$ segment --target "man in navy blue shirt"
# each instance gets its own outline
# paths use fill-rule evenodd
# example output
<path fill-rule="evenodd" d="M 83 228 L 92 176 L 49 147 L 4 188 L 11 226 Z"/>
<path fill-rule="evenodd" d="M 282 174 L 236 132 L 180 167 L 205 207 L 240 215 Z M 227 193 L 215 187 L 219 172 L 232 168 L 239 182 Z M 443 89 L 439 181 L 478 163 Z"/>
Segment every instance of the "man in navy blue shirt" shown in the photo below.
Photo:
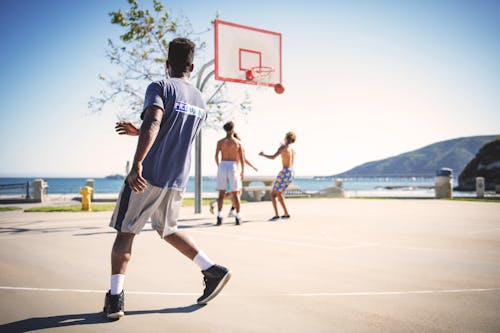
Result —
<path fill-rule="evenodd" d="M 111 287 L 105 298 L 104 312 L 109 319 L 118 319 L 124 315 L 124 296 L 123 287 L 127 265 L 130 260 L 133 239 L 142 229 L 147 221 L 151 218 L 151 224 L 161 237 L 198 265 L 204 274 L 205 289 L 202 296 L 197 300 L 199 304 L 205 304 L 217 295 L 230 278 L 231 273 L 227 268 L 213 263 L 207 255 L 196 246 L 190 238 L 178 231 L 177 220 L 187 182 L 189 177 L 192 144 L 207 116 L 206 106 L 199 91 L 188 81 L 193 68 L 193 61 L 195 45 L 189 39 L 178 38 L 170 41 L 167 65 L 169 78 L 151 83 L 147 88 L 143 111 L 141 115 L 143 122 L 138 133 L 139 137 L 133 163 L 119 196 L 110 224 L 117 232 L 111 255 L 112 266 Z"/>

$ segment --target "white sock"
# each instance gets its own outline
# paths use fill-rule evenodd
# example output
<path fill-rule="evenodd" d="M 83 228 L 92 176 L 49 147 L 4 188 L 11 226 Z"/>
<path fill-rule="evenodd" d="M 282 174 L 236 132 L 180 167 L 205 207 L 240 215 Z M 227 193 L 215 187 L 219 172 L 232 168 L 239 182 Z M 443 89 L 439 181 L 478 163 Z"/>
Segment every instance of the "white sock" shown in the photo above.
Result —
<path fill-rule="evenodd" d="M 241 218 L 241 216 L 239 212 L 238 211 L 235 215 L 236 218 Z"/>
<path fill-rule="evenodd" d="M 217 216 L 218 217 L 222 217 L 222 211 L 218 211 Z"/>
<path fill-rule="evenodd" d="M 199 251 L 197 255 L 193 258 L 193 261 L 199 266 L 202 271 L 206 270 L 215 264 L 210 260 L 210 259 L 203 251 Z"/>
<path fill-rule="evenodd" d="M 111 295 L 115 295 L 119 294 L 123 291 L 125 276 L 124 274 L 113 274 L 115 275 L 111 275 L 110 293 Z"/>

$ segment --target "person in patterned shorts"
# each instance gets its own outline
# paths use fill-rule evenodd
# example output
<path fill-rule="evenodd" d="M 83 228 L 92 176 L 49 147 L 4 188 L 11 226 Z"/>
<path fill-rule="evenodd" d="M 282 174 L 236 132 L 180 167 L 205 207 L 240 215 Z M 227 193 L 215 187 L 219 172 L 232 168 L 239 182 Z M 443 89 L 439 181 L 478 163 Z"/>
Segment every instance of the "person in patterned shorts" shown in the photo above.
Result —
<path fill-rule="evenodd" d="M 275 215 L 269 221 L 275 221 L 279 219 L 289 219 L 290 215 L 285 204 L 284 192 L 288 186 L 292 183 L 294 176 L 293 166 L 295 157 L 295 151 L 289 146 L 296 141 L 296 134 L 293 132 L 286 133 L 284 142 L 278 149 L 275 154 L 271 155 L 264 154 L 262 151 L 259 155 L 270 159 L 275 159 L 276 157 L 281 156 L 282 162 L 282 169 L 278 174 L 274 183 L 271 196 Z M 278 200 L 282 207 L 285 214 L 280 217 L 278 210 Z"/>

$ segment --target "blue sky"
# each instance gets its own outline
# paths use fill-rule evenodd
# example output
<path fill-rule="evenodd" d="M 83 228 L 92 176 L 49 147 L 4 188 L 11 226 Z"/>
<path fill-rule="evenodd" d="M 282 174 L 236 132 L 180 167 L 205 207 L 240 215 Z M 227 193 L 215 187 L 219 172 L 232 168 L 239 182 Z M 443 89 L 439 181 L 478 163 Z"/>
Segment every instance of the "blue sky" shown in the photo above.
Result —
<path fill-rule="evenodd" d="M 269 161 L 258 157 L 258 151 L 273 152 L 288 129 L 297 131 L 297 175 L 327 175 L 341 172 L 362 163 L 395 155 L 438 141 L 464 136 L 500 134 L 500 1 L 440 1 L 313 1 L 296 3 L 287 1 L 173 1 L 164 3 L 174 15 L 182 13 L 189 17 L 195 29 L 202 31 L 219 10 L 221 19 L 280 32 L 283 36 L 283 76 L 286 93 L 280 96 L 268 91 L 250 90 L 253 101 L 253 112 L 246 117 L 237 119 L 238 131 L 244 140 L 249 159 L 260 168 L 259 174 L 274 175 L 279 167 L 279 161 Z M 96 75 L 114 71 L 105 56 L 106 38 L 117 40 L 120 30 L 112 25 L 107 12 L 126 7 L 126 1 L 43 1 L 5 0 L 0 3 L 0 27 L 3 31 L 0 58 L 0 147 L 1 151 L 0 176 L 71 176 L 96 177 L 123 171 L 124 162 L 132 158 L 136 139 L 119 137 L 112 132 L 118 110 L 110 108 L 103 114 L 91 115 L 87 107 L 88 99 L 102 89 Z M 216 141 L 223 132 L 204 131 L 203 174 L 215 175 L 213 156 Z M 211 47 L 213 36 L 209 33 L 202 36 Z M 249 89 L 238 86 L 234 90 Z"/>

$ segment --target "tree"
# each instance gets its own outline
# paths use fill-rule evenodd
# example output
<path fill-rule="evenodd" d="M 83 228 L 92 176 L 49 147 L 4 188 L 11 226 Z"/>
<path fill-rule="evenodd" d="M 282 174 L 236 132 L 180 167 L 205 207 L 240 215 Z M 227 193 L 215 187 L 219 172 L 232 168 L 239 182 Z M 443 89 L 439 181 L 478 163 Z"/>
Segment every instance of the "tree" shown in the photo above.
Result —
<path fill-rule="evenodd" d="M 212 29 L 211 25 L 204 31 L 200 33 L 194 32 L 189 20 L 186 16 L 172 17 L 159 0 L 153 0 L 153 10 L 139 7 L 138 0 L 128 0 L 129 7 L 126 11 L 120 10 L 110 13 L 111 23 L 120 26 L 125 30 L 118 43 L 108 39 L 106 55 L 111 64 L 115 65 L 117 69 L 116 73 L 109 75 L 99 74 L 99 79 L 104 82 L 105 88 L 89 100 L 89 108 L 95 112 L 102 112 L 105 107 L 110 104 L 118 106 L 121 117 L 132 120 L 137 120 L 142 110 L 145 89 L 151 81 L 163 79 L 167 73 L 165 64 L 168 54 L 168 44 L 171 39 L 178 37 L 188 37 L 197 44 L 196 60 L 200 59 L 207 45 L 201 37 Z M 235 111 L 239 111 L 245 114 L 251 111 L 251 103 L 248 93 L 244 95 L 239 102 L 229 97 L 227 85 L 211 80 L 205 86 L 203 93 L 209 109 L 209 119 L 207 123 L 209 127 L 220 127 L 221 123 L 232 117 Z M 196 66 L 191 79 L 196 80 L 201 64 Z"/>

